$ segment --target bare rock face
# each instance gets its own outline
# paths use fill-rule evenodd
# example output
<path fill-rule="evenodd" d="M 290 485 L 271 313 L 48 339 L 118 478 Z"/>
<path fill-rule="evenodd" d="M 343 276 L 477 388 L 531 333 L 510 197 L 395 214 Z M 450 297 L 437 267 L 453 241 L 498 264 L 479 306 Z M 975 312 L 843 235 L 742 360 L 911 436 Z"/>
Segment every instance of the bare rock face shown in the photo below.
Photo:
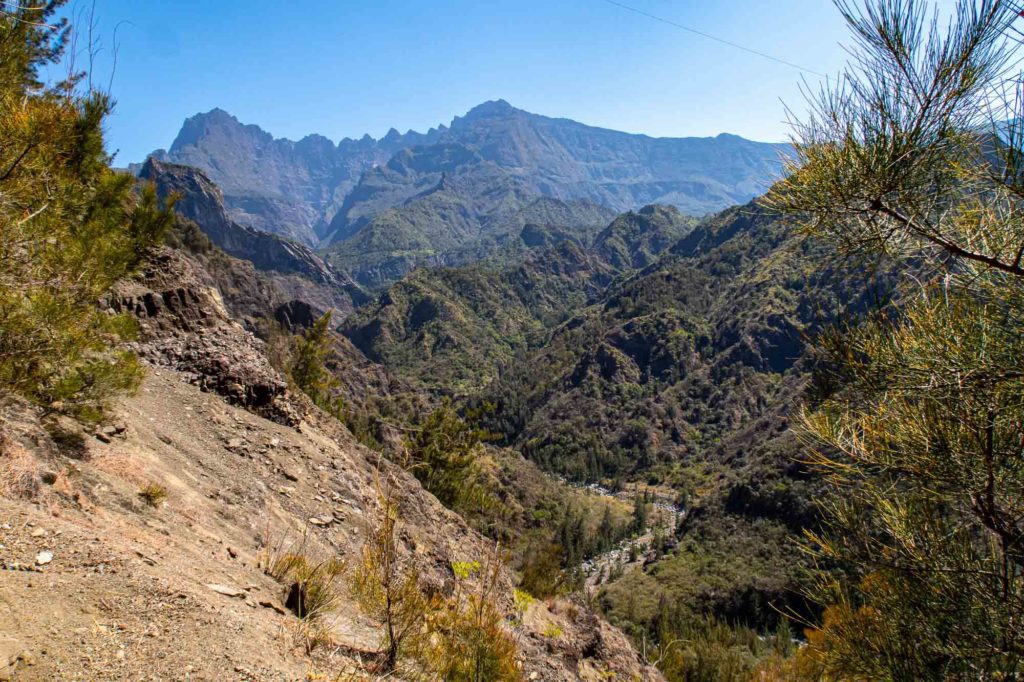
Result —
<path fill-rule="evenodd" d="M 307 302 L 300 300 L 292 300 L 278 306 L 274 312 L 274 317 L 278 323 L 296 333 L 301 330 L 310 328 L 323 313 L 317 310 Z"/>
<path fill-rule="evenodd" d="M 263 343 L 231 319 L 218 291 L 204 283 L 189 259 L 178 252 L 165 250 L 151 259 L 147 268 L 136 280 L 120 283 L 105 303 L 114 313 L 129 312 L 139 320 L 141 337 L 135 348 L 140 356 L 155 365 L 172 367 L 191 376 L 191 382 L 204 390 L 220 394 L 231 402 L 282 424 L 296 424 L 299 417 L 288 396 L 287 383 L 267 361 Z"/>
<path fill-rule="evenodd" d="M 313 245 L 364 171 L 385 163 L 395 151 L 409 146 L 435 143 L 443 130 L 433 130 L 426 134 L 411 132 L 401 135 L 394 131 L 380 141 L 364 135 L 361 139 L 345 139 L 336 144 L 321 135 L 310 135 L 298 141 L 276 139 L 255 125 L 245 125 L 226 112 L 216 109 L 187 119 L 169 150 L 153 152 L 157 158 L 203 169 L 225 192 L 225 202 L 232 220 L 262 231 L 271 232 Z"/>
<path fill-rule="evenodd" d="M 180 216 L 194 222 L 213 243 L 231 256 L 250 261 L 259 270 L 277 275 L 275 282 L 281 289 L 302 298 L 314 298 L 344 312 L 350 311 L 354 305 L 366 300 L 366 294 L 347 276 L 333 269 L 308 247 L 280 236 L 241 225 L 230 219 L 225 209 L 223 192 L 200 169 L 167 163 L 150 158 L 139 172 L 140 179 L 155 183 L 161 199 L 176 193 L 179 198 L 174 208 Z"/>

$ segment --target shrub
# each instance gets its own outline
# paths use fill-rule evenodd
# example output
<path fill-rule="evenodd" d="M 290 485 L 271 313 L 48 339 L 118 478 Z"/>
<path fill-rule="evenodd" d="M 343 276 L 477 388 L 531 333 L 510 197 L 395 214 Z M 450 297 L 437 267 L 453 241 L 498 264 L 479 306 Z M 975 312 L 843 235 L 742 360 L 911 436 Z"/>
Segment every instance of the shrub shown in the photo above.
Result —
<path fill-rule="evenodd" d="M 486 566 L 476 562 L 452 563 L 456 579 L 456 591 L 428 619 L 430 638 L 421 658 L 424 667 L 440 679 L 450 682 L 497 682 L 520 679 L 516 658 L 516 646 L 504 624 L 504 618 L 495 601 L 495 596 L 499 583 L 501 564 L 497 545 Z"/>
<path fill-rule="evenodd" d="M 364 611 L 384 625 L 385 633 L 381 646 L 381 658 L 378 672 L 393 673 L 402 665 L 417 672 L 429 674 L 430 678 L 456 682 L 484 682 L 519 679 L 515 645 L 504 624 L 504 617 L 494 600 L 502 567 L 495 552 L 485 567 L 476 561 L 450 563 L 456 587 L 451 597 L 424 594 L 415 565 L 399 558 L 395 541 L 398 518 L 393 489 L 390 485 L 379 493 L 380 509 L 351 575 L 351 592 Z"/>
<path fill-rule="evenodd" d="M 403 656 L 416 653 L 422 642 L 422 628 L 430 602 L 421 589 L 418 573 L 414 565 L 401 563 L 395 540 L 398 518 L 393 486 L 389 485 L 378 491 L 379 509 L 377 516 L 370 528 L 350 578 L 350 591 L 357 602 L 367 614 L 384 624 L 385 635 L 381 645 L 380 671 L 389 673 L 395 670 Z"/>
<path fill-rule="evenodd" d="M 282 553 L 272 557 L 268 564 L 267 573 L 276 579 L 290 586 L 286 604 L 300 619 L 311 620 L 321 617 L 336 605 L 340 597 L 338 586 L 338 578 L 345 572 L 345 565 L 341 560 L 334 558 L 316 561 L 300 551 Z"/>
<path fill-rule="evenodd" d="M 138 494 L 146 504 L 154 508 L 159 507 L 167 497 L 168 493 L 167 489 L 163 486 L 159 484 L 151 482 L 142 487 Z"/>
<path fill-rule="evenodd" d="M 40 493 L 42 481 L 41 482 L 38 460 L 27 450 L 10 442 L 0 433 L 0 497 L 19 499 L 35 499 Z"/>

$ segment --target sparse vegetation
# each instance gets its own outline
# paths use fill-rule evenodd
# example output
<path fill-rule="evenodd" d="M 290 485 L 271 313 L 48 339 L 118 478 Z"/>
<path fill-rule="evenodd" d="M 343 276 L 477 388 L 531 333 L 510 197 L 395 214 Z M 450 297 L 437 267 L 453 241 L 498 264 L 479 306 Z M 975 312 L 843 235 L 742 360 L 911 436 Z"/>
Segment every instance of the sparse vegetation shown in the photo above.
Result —
<path fill-rule="evenodd" d="M 0 496 L 15 499 L 34 499 L 40 494 L 42 483 L 40 472 L 39 462 L 33 455 L 23 448 L 10 442 L 6 436 L 0 433 Z"/>
<path fill-rule="evenodd" d="M 671 610 L 664 606 L 653 624 L 654 639 L 640 638 L 641 653 L 662 671 L 668 680 L 692 682 L 748 682 L 753 679 L 770 679 L 768 672 L 788 663 L 795 649 L 788 623 L 784 620 L 776 632 L 766 637 L 752 629 L 740 626 L 731 626 L 710 616 L 703 616 L 680 621 L 674 620 Z M 793 676 L 781 678 L 790 680 L 805 679 Z"/>
<path fill-rule="evenodd" d="M 457 583 L 454 594 L 443 601 L 442 608 L 432 613 L 428 619 L 431 636 L 429 645 L 423 657 L 426 667 L 440 679 L 449 682 L 497 682 L 519 680 L 520 674 L 516 661 L 516 645 L 505 626 L 505 620 L 496 603 L 502 566 L 496 545 L 485 566 L 473 561 L 452 564 Z"/>
<path fill-rule="evenodd" d="M 154 482 L 150 482 L 143 486 L 138 493 L 139 497 L 149 506 L 155 508 L 159 508 L 167 498 L 168 492 L 164 486 Z"/>
<path fill-rule="evenodd" d="M 394 487 L 389 481 L 378 492 L 378 510 L 350 577 L 350 591 L 364 611 L 383 624 L 386 633 L 381 644 L 380 672 L 389 673 L 396 669 L 403 657 L 417 657 L 424 643 L 423 626 L 431 605 L 421 586 L 416 565 L 401 561 L 396 543 L 398 516 Z"/>
<path fill-rule="evenodd" d="M 337 604 L 340 597 L 339 579 L 345 573 L 346 567 L 344 562 L 336 558 L 315 560 L 301 552 L 286 552 L 271 558 L 267 570 L 268 574 L 289 586 L 289 592 L 286 604 L 300 619 L 314 620 L 327 614 Z"/>
<path fill-rule="evenodd" d="M 349 566 L 337 557 L 315 558 L 308 548 L 304 537 L 301 542 L 265 547 L 259 560 L 264 572 L 286 587 L 284 606 L 297 617 L 292 633 L 296 641 L 307 653 L 332 643 L 329 625 L 331 613 L 339 606 L 344 594 L 343 579 Z"/>
<path fill-rule="evenodd" d="M 383 624 L 385 632 L 378 672 L 390 673 L 405 665 L 413 670 L 428 671 L 435 679 L 472 682 L 518 679 L 515 644 L 504 626 L 504 618 L 495 601 L 501 569 L 496 550 L 485 566 L 476 561 L 451 562 L 456 587 L 453 595 L 426 594 L 415 564 L 399 556 L 396 540 L 398 518 L 393 486 L 388 485 L 379 492 L 380 508 L 350 579 L 351 593 L 365 611 Z"/>
<path fill-rule="evenodd" d="M 557 639 L 561 637 L 563 631 L 560 627 L 554 624 L 548 624 L 542 633 L 546 637 L 552 639 Z"/>

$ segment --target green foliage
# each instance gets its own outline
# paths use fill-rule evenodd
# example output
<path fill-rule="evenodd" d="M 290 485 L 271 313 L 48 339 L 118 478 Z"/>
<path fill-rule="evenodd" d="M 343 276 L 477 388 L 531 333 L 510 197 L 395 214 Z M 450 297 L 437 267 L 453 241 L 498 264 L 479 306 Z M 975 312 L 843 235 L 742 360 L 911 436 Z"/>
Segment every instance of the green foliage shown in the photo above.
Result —
<path fill-rule="evenodd" d="M 427 595 L 421 584 L 415 565 L 399 556 L 395 538 L 399 519 L 391 488 L 380 493 L 380 512 L 372 527 L 351 577 L 351 592 L 365 612 L 384 624 L 380 672 L 388 673 L 405 668 L 412 674 L 429 674 L 431 678 L 455 682 L 481 682 L 519 679 L 515 644 L 504 626 L 504 617 L 496 602 L 501 566 L 496 551 L 483 566 L 479 561 L 451 562 L 457 588 L 451 596 Z"/>
<path fill-rule="evenodd" d="M 599 607 L 613 623 L 627 629 L 644 626 L 657 616 L 660 596 L 665 598 L 683 619 L 707 614 L 762 632 L 768 632 L 777 627 L 781 611 L 809 619 L 813 614 L 799 593 L 807 563 L 798 550 L 789 529 L 784 525 L 765 519 L 748 519 L 710 507 L 704 511 L 700 520 L 689 519 L 686 532 L 678 541 L 678 545 L 645 570 L 631 570 L 615 576 L 618 566 L 611 566 L 612 578 L 605 583 L 595 599 Z"/>
<path fill-rule="evenodd" d="M 112 98 L 100 92 L 79 88 L 77 75 L 51 88 L 40 83 L 39 72 L 59 60 L 71 29 L 67 23 L 53 18 L 63 3 L 31 0 L 0 11 L 0 168 L 0 386 L 41 403 L 54 404 L 85 419 L 97 419 L 111 395 L 136 387 L 142 372 L 133 355 L 112 350 L 118 342 L 129 337 L 133 328 L 127 320 L 99 311 L 96 303 L 116 281 L 131 273 L 152 248 L 161 242 L 174 217 L 158 205 L 155 191 L 148 186 L 135 198 L 133 177 L 113 172 L 103 148 L 103 122 L 112 109 Z"/>
<path fill-rule="evenodd" d="M 552 639 L 557 639 L 561 636 L 563 632 L 561 628 L 554 624 L 549 624 L 542 633 L 545 637 Z"/>
<path fill-rule="evenodd" d="M 289 366 L 289 373 L 296 385 L 312 399 L 315 404 L 326 409 L 331 406 L 333 399 L 332 391 L 338 383 L 326 366 L 325 361 L 331 350 L 330 328 L 332 316 L 330 311 L 319 318 L 296 342 Z"/>
<path fill-rule="evenodd" d="M 390 486 L 377 494 L 380 507 L 350 577 L 350 591 L 365 613 L 384 624 L 385 635 L 381 645 L 382 657 L 381 672 L 393 672 L 403 657 L 417 655 L 424 643 L 423 626 L 432 602 L 423 592 L 415 565 L 403 562 L 399 556 L 396 541 L 398 514 L 393 490 Z"/>
<path fill-rule="evenodd" d="M 1019 373 L 1024 303 L 1021 114 L 1024 98 L 1005 83 L 1017 81 L 1018 40 L 1006 34 L 1017 13 L 1008 2 L 959 0 L 946 30 L 931 14 L 931 4 L 875 0 L 840 5 L 856 39 L 855 59 L 836 88 L 823 89 L 807 122 L 797 127 L 797 158 L 789 178 L 774 190 L 768 203 L 802 217 L 807 232 L 824 236 L 841 251 L 867 260 L 885 252 L 906 256 L 916 271 L 899 302 L 862 325 L 826 339 L 819 399 L 805 414 L 804 425 L 813 464 L 826 475 L 830 490 L 822 503 L 826 528 L 808 535 L 808 550 L 824 567 L 811 594 L 826 608 L 820 627 L 810 632 L 807 660 L 816 663 L 818 675 L 833 679 L 1011 679 L 1020 675 L 1024 652 L 1020 614 L 1024 606 L 1024 505 L 1024 470 L 1021 463 L 1024 384 Z M 987 116 L 1010 120 L 986 135 Z M 921 278 L 922 262 L 940 275 Z"/>
<path fill-rule="evenodd" d="M 450 682 L 467 682 L 512 681 L 521 679 L 516 659 L 517 650 L 514 641 L 504 626 L 505 619 L 496 602 L 501 565 L 494 553 L 484 567 L 477 561 L 452 563 L 456 578 L 456 592 L 428 617 L 431 639 L 422 656 L 423 663 L 438 679 Z M 477 578 L 475 586 L 468 582 L 471 577 Z"/>
<path fill-rule="evenodd" d="M 854 58 L 835 85 L 828 85 L 810 100 L 811 113 L 795 126 L 794 149 L 787 178 L 768 194 L 767 205 L 801 217 L 806 233 L 823 235 L 846 253 L 887 252 L 918 258 L 924 255 L 958 259 L 1017 275 L 1024 274 L 1017 247 L 1024 237 L 1024 227 L 1015 208 L 1021 186 L 1022 134 L 1020 93 L 1005 88 L 1017 79 L 1018 37 L 1006 35 L 1017 14 L 1011 3 L 998 0 L 958 0 L 951 8 L 948 31 L 938 19 L 936 3 L 869 0 L 838 4 L 854 38 Z M 995 131 L 992 120 L 1010 121 Z"/>
<path fill-rule="evenodd" d="M 40 69 L 46 65 L 58 63 L 63 54 L 71 35 L 71 27 L 67 18 L 58 18 L 59 11 L 66 4 L 66 0 L 29 0 L 15 4 L 7 3 L 0 9 L 0 91 L 7 93 L 40 89 L 45 85 L 40 79 Z"/>
<path fill-rule="evenodd" d="M 532 604 L 536 602 L 536 598 L 532 596 L 529 592 L 519 588 L 515 588 L 513 592 L 513 597 L 514 607 L 519 617 L 522 617 Z"/>
<path fill-rule="evenodd" d="M 787 379 L 806 347 L 806 339 L 841 313 L 854 311 L 872 297 L 856 275 L 836 267 L 820 274 L 796 257 L 804 250 L 780 219 L 755 206 L 735 208 L 707 221 L 672 248 L 677 255 L 664 258 L 640 274 L 611 285 L 599 304 L 579 311 L 571 321 L 555 329 L 544 348 L 518 356 L 482 394 L 499 408 L 483 422 L 536 463 L 573 480 L 597 480 L 636 475 L 721 449 L 715 446 L 779 403 Z"/>
<path fill-rule="evenodd" d="M 645 531 L 648 524 L 649 508 L 650 504 L 645 495 L 638 493 L 634 499 L 634 509 L 631 530 L 635 533 L 641 533 Z"/>
<path fill-rule="evenodd" d="M 669 682 L 747 682 L 752 679 L 767 679 L 760 676 L 760 671 L 790 657 L 794 648 L 788 621 L 783 621 L 776 633 L 766 637 L 749 628 L 732 626 L 712 617 L 679 617 L 664 603 L 652 625 L 653 641 L 648 650 L 648 659 L 656 663 Z"/>
<path fill-rule="evenodd" d="M 971 291 L 952 289 L 928 291 L 904 305 L 897 316 L 851 330 L 830 348 L 846 381 L 842 390 L 805 418 L 817 465 L 830 474 L 837 494 L 823 505 L 829 522 L 824 533 L 810 536 L 812 550 L 822 559 L 848 567 L 846 576 L 822 576 L 816 597 L 857 615 L 855 627 L 841 627 L 855 619 L 840 620 L 827 630 L 825 644 L 832 664 L 856 674 L 943 679 L 952 669 L 997 675 L 1020 666 L 1024 633 L 1015 615 L 1024 603 L 1024 536 L 1016 520 L 1024 516 L 1024 470 L 1018 456 L 1024 437 L 1024 384 L 1019 373 L 1024 285 L 1000 275 L 975 281 Z"/>
<path fill-rule="evenodd" d="M 476 561 L 472 561 L 468 562 L 452 562 L 451 565 L 453 573 L 458 580 L 465 580 L 477 573 L 481 567 L 480 563 Z"/>
<path fill-rule="evenodd" d="M 487 435 L 462 419 L 449 404 L 445 403 L 430 413 L 422 423 L 406 437 L 407 466 L 428 491 L 432 493 L 444 505 L 471 515 L 485 510 L 494 503 L 480 479 L 479 460 L 483 453 L 483 438 Z"/>
<path fill-rule="evenodd" d="M 520 584 L 521 588 L 531 594 L 543 598 L 555 595 L 561 591 L 565 583 L 565 577 L 562 570 L 564 550 L 560 545 L 548 542 L 537 546 L 531 546 L 527 551 L 524 559 Z"/>

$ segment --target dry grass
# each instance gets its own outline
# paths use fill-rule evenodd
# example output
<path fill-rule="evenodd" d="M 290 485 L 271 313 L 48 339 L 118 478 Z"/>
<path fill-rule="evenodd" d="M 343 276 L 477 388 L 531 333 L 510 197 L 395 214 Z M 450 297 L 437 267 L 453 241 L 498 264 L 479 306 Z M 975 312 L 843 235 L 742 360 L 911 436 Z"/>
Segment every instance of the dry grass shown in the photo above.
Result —
<path fill-rule="evenodd" d="M 284 584 L 297 585 L 303 595 L 297 604 L 296 614 L 300 619 L 313 620 L 327 613 L 338 603 L 340 596 L 338 581 L 345 571 L 344 561 L 334 558 L 317 561 L 302 553 L 285 552 L 271 558 L 267 566 L 267 573 Z"/>
<path fill-rule="evenodd" d="M 9 498 L 35 500 L 43 494 L 42 481 L 40 474 L 40 464 L 36 457 L 25 449 L 0 436 L 0 496 Z"/>
<path fill-rule="evenodd" d="M 91 464 L 98 470 L 140 488 L 144 487 L 148 482 L 144 467 L 136 458 L 120 453 L 104 453 L 96 453 L 91 459 Z"/>
<path fill-rule="evenodd" d="M 165 487 L 154 482 L 150 482 L 141 488 L 138 494 L 140 498 L 150 506 L 154 508 L 158 508 L 168 496 L 168 492 Z"/>
<path fill-rule="evenodd" d="M 279 542 L 274 545 L 267 545 L 261 553 L 260 564 L 266 573 L 287 587 L 289 596 L 285 604 L 299 619 L 292 633 L 296 643 L 309 653 L 316 649 L 335 645 L 325 619 L 339 604 L 341 597 L 340 579 L 347 569 L 342 560 L 333 557 L 321 560 L 313 558 L 306 547 L 305 536 L 298 543 Z"/>

